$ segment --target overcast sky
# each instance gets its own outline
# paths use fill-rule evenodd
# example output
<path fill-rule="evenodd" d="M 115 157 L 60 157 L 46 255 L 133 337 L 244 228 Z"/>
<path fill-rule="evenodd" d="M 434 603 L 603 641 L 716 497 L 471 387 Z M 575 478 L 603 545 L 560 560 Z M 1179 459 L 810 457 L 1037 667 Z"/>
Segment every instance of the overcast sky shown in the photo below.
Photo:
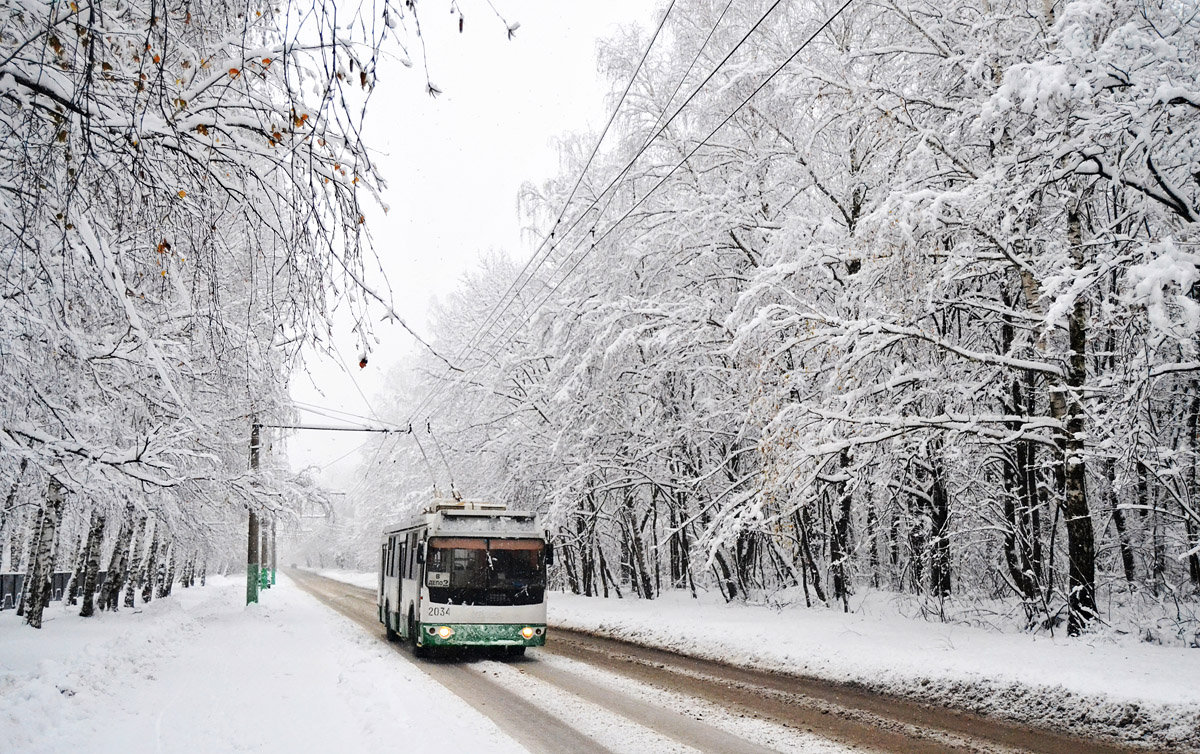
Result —
<path fill-rule="evenodd" d="M 534 242 L 522 237 L 517 208 L 518 191 L 527 180 L 539 184 L 558 173 L 557 139 L 569 132 L 599 131 L 608 116 L 607 88 L 596 73 L 596 43 L 628 24 L 650 27 L 660 15 L 655 0 L 492 0 L 508 21 L 521 23 L 513 41 L 486 1 L 462 0 L 466 20 L 461 35 L 448 3 L 422 2 L 422 27 L 429 56 L 430 78 L 444 93 L 435 99 L 426 95 L 418 50 L 413 49 L 413 70 L 396 63 L 384 70 L 371 102 L 366 135 L 390 184 L 383 198 L 391 212 L 368 214 L 369 224 L 399 311 L 418 332 L 426 333 L 426 317 L 431 300 L 454 289 L 460 276 L 488 249 L 504 249 L 522 261 L 533 254 Z M 414 342 L 395 324 L 380 323 L 376 329 L 382 343 L 374 348 L 367 368 L 359 370 L 359 341 L 345 330 L 335 340 L 342 364 L 311 353 L 308 373 L 295 376 L 292 392 L 297 401 L 367 416 L 390 368 L 413 350 Z M 291 467 L 319 466 L 321 482 L 334 489 L 352 485 L 359 454 L 354 450 L 370 436 L 358 433 L 301 431 L 286 440 Z M 330 418 L 304 412 L 302 422 L 330 424 Z"/>

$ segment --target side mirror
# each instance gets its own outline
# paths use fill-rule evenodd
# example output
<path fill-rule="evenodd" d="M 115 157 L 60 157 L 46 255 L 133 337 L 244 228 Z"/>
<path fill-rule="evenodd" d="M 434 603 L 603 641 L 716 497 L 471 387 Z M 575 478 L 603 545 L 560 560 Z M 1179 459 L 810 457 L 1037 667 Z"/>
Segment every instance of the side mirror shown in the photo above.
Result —
<path fill-rule="evenodd" d="M 549 566 L 554 564 L 554 544 L 548 541 L 545 546 L 545 564 Z"/>
<path fill-rule="evenodd" d="M 425 561 L 426 546 L 426 542 L 422 541 L 418 543 L 416 553 L 416 560 L 418 564 L 423 564 Z"/>

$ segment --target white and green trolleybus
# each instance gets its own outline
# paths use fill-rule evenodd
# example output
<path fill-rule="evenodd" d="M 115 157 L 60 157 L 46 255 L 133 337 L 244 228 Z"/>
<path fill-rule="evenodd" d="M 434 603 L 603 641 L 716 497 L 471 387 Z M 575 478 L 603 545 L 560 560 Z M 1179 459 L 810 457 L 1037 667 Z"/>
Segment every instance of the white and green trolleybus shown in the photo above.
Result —
<path fill-rule="evenodd" d="M 498 647 L 512 655 L 523 654 L 527 646 L 544 646 L 546 638 L 545 584 L 547 566 L 553 554 L 536 514 L 507 510 L 503 504 L 436 499 L 431 506 L 408 522 L 388 527 L 383 531 L 377 604 L 379 617 L 390 640 L 402 638 L 413 643 L 416 654 L 424 654 L 432 647 Z"/>

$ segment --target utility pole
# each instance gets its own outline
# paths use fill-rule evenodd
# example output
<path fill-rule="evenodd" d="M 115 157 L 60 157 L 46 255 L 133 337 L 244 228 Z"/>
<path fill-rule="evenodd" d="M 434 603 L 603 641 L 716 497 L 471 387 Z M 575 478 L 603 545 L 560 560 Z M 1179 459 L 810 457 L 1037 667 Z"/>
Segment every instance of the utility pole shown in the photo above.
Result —
<path fill-rule="evenodd" d="M 260 529 L 257 515 L 251 506 L 249 510 L 246 588 L 246 604 L 257 603 L 260 574 L 260 557 L 259 553 L 260 539 Z M 256 418 L 252 418 L 252 422 L 250 442 L 250 467 L 252 472 L 257 472 L 259 468 L 260 426 Z"/>
<path fill-rule="evenodd" d="M 271 583 L 269 570 L 271 541 L 268 535 L 270 529 L 273 522 L 273 517 L 268 518 L 264 517 L 259 526 L 261 535 L 260 578 L 259 585 L 260 591 L 270 588 Z"/>
<path fill-rule="evenodd" d="M 273 516 L 269 522 L 269 535 L 261 530 L 259 518 L 251 506 L 249 513 L 247 559 L 246 604 L 257 603 L 260 590 L 269 588 L 276 583 L 276 522 Z M 253 415 L 250 442 L 250 467 L 252 472 L 259 471 L 260 431 L 264 426 L 272 428 L 329 431 L 373 432 L 387 434 L 412 432 L 411 426 L 405 429 L 382 427 L 348 427 L 321 425 L 262 424 Z"/>

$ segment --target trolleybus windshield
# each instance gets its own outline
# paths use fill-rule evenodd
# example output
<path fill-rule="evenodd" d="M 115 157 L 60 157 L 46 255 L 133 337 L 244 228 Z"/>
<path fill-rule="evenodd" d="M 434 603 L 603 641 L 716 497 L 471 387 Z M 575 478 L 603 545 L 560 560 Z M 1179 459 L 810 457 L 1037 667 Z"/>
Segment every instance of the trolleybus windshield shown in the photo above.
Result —
<path fill-rule="evenodd" d="M 539 603 L 543 601 L 545 581 L 544 542 L 533 539 L 498 539 L 455 537 L 434 537 L 429 540 L 426 584 L 429 588 L 430 600 L 436 603 L 476 605 L 522 605 Z"/>

